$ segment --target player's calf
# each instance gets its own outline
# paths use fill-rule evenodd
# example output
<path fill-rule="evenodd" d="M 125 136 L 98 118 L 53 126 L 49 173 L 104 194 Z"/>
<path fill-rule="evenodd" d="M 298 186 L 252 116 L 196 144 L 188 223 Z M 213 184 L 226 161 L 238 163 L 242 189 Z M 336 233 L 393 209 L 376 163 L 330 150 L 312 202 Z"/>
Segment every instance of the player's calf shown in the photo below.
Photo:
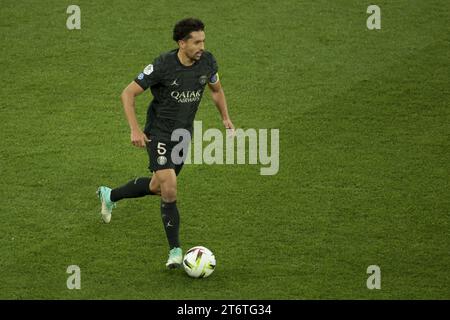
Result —
<path fill-rule="evenodd" d="M 176 268 L 180 266 L 182 261 L 181 251 L 179 239 L 179 233 L 180 217 L 176 202 L 177 188 L 175 171 L 172 169 L 164 169 L 156 172 L 156 176 L 160 184 L 161 194 L 161 215 L 163 224 L 170 249 L 169 258 L 166 264 L 167 268 Z"/>
<path fill-rule="evenodd" d="M 155 194 L 150 190 L 150 186 L 152 178 L 146 177 L 141 177 L 130 181 L 124 185 L 117 188 L 111 190 L 111 201 L 116 202 L 125 198 L 136 198 L 143 197 L 149 195 Z"/>

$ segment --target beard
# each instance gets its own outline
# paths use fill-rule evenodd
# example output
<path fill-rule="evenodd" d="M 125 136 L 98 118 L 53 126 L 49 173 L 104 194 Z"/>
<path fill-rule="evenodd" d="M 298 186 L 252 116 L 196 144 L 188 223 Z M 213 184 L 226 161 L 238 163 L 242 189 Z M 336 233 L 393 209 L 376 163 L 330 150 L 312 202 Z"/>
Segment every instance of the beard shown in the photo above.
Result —
<path fill-rule="evenodd" d="M 196 61 L 200 60 L 201 56 L 203 55 L 203 51 L 198 51 L 194 53 L 193 54 L 190 58 L 191 60 L 195 60 Z"/>

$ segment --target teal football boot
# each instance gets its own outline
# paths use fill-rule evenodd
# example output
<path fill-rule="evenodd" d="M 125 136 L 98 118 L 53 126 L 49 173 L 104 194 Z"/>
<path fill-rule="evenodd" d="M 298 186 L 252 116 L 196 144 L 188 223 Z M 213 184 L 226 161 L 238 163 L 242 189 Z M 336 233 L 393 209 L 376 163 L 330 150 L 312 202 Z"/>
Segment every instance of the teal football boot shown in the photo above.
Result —
<path fill-rule="evenodd" d="M 102 205 L 101 210 L 101 214 L 102 218 L 105 223 L 109 223 L 111 221 L 112 209 L 116 207 L 116 203 L 111 201 L 110 198 L 111 188 L 105 187 L 106 186 L 102 186 L 98 188 L 97 193 Z"/>
<path fill-rule="evenodd" d="M 166 266 L 169 269 L 173 269 L 178 268 L 181 266 L 183 257 L 182 254 L 182 249 L 178 247 L 175 247 L 169 251 L 169 257 L 167 261 Z"/>

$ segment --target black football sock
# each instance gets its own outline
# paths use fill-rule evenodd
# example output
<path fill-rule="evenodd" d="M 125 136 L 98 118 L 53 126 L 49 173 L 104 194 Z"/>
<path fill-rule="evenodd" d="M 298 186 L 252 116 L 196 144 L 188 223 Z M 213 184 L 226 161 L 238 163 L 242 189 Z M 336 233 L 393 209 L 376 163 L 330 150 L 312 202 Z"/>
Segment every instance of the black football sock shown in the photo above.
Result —
<path fill-rule="evenodd" d="M 176 201 L 168 203 L 161 200 L 161 214 L 164 227 L 169 244 L 170 248 L 171 249 L 175 247 L 180 247 L 179 238 L 179 229 L 180 219 L 178 210 L 176 205 Z"/>
<path fill-rule="evenodd" d="M 114 202 L 118 201 L 125 198 L 135 198 L 142 197 L 147 195 L 154 194 L 150 190 L 149 183 L 150 185 L 151 178 L 145 177 L 141 177 L 130 181 L 126 184 L 115 189 L 111 190 L 110 200 Z"/>

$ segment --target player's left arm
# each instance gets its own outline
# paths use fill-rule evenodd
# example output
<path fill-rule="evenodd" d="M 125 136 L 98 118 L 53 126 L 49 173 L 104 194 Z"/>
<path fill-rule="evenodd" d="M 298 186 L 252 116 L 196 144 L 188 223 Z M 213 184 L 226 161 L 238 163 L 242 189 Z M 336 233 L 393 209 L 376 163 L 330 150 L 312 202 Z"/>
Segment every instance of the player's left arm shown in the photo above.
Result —
<path fill-rule="evenodd" d="M 229 116 L 227 104 L 224 92 L 221 84 L 219 79 L 213 83 L 208 83 L 208 85 L 211 91 L 213 101 L 217 108 L 222 118 L 222 121 L 225 127 L 225 128 L 230 130 L 231 134 L 234 134 L 234 126 Z"/>

